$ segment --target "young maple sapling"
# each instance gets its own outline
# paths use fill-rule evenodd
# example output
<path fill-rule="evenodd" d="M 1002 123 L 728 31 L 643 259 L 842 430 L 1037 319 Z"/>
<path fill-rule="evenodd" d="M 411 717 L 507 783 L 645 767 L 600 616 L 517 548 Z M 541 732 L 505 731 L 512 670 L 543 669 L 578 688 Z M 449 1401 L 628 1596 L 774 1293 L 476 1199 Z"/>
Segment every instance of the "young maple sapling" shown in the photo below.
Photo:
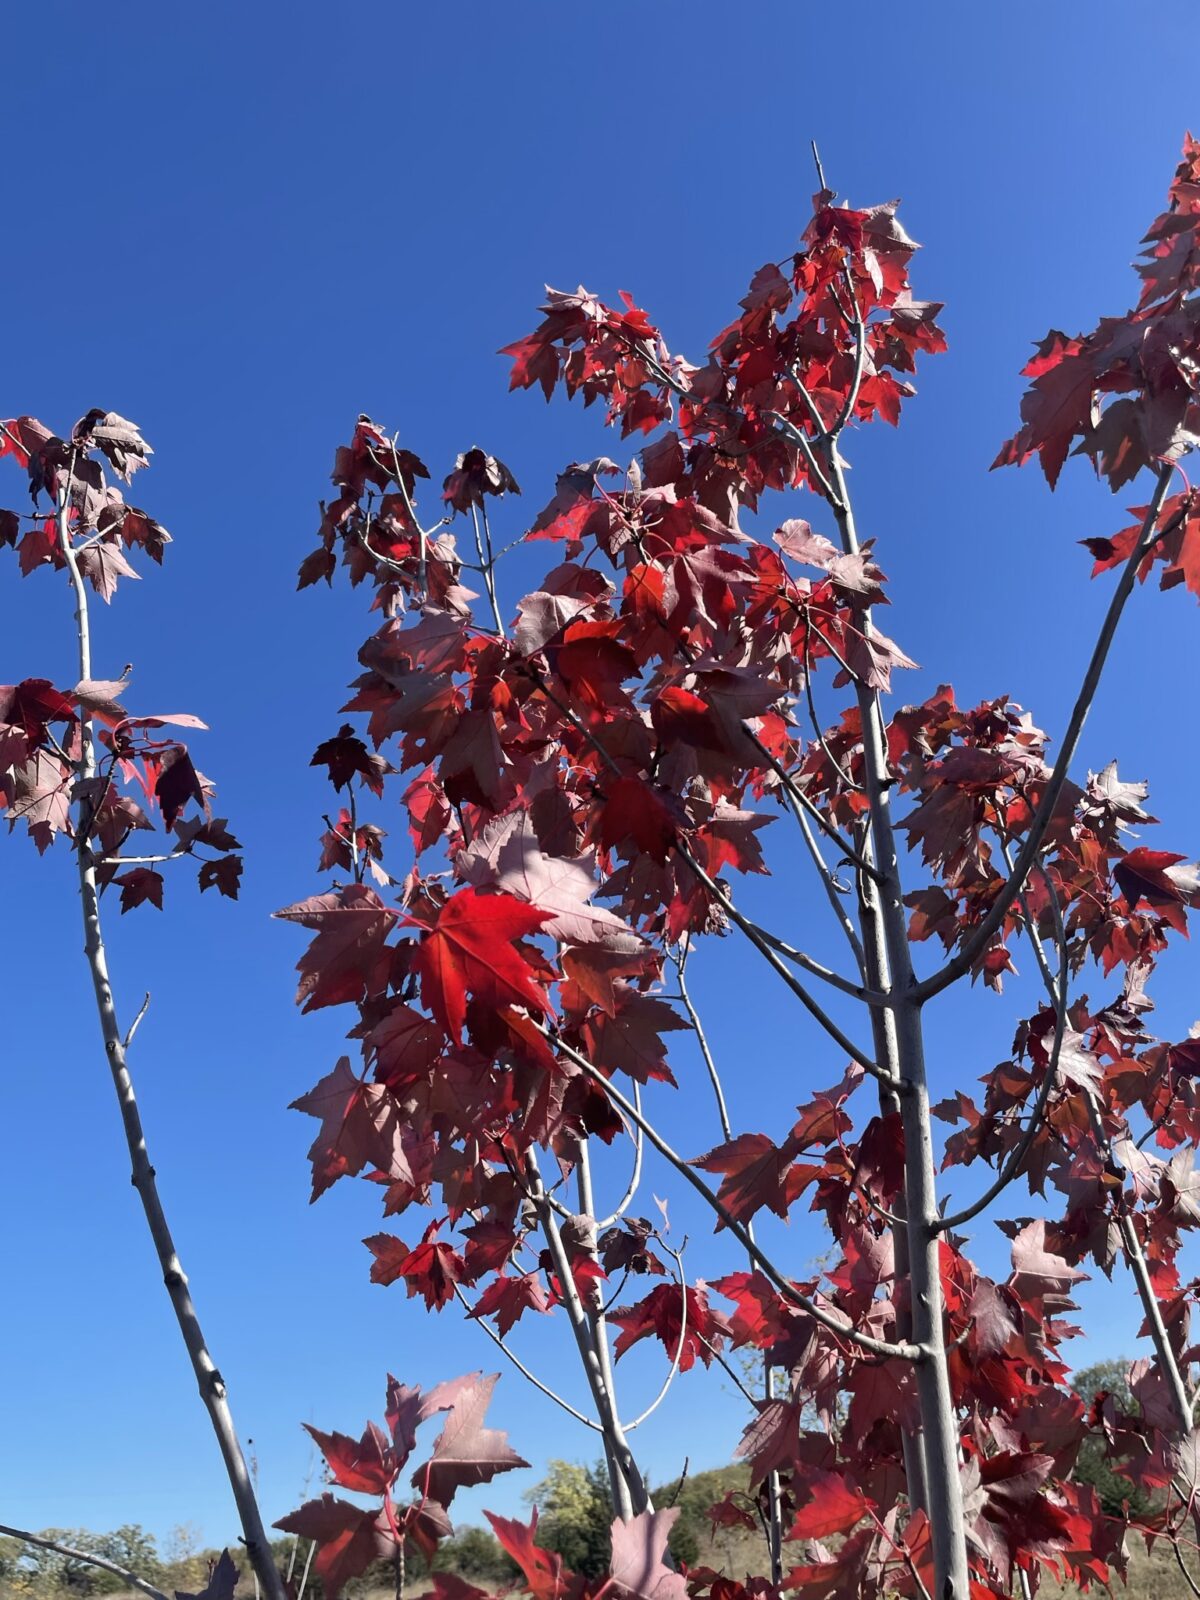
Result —
<path fill-rule="evenodd" d="M 362 648 L 347 724 L 315 754 L 344 801 L 321 840 L 333 887 L 281 913 L 317 935 L 299 963 L 304 1009 L 351 1004 L 364 1066 L 343 1059 L 297 1106 L 322 1120 L 312 1147 L 314 1197 L 346 1174 L 380 1185 L 386 1215 L 435 1208 L 417 1244 L 385 1231 L 368 1239 L 376 1282 L 402 1282 L 433 1311 L 460 1300 L 519 1370 L 603 1442 L 619 1531 L 653 1515 L 614 1375 L 632 1346 L 657 1339 L 674 1378 L 748 1348 L 762 1356 L 765 1378 L 737 1452 L 749 1465 L 752 1492 L 713 1508 L 716 1521 L 762 1523 L 772 1574 L 748 1587 L 700 1568 L 688 1581 L 699 1600 L 787 1591 L 807 1600 L 894 1594 L 972 1600 L 1035 1592 L 1048 1571 L 1086 1586 L 1123 1570 L 1125 1527 L 1073 1473 L 1085 1437 L 1156 1509 L 1130 1526 L 1185 1555 L 1194 1508 L 1192 1301 L 1177 1264 L 1182 1232 L 1200 1224 L 1194 1149 L 1200 1138 L 1197 1043 L 1154 1040 L 1146 981 L 1200 898 L 1200 876 L 1182 855 L 1141 845 L 1147 790 L 1108 767 L 1072 777 L 1081 734 L 1135 585 L 1161 564 L 1162 586 L 1200 588 L 1200 503 L 1180 465 L 1200 436 L 1200 144 L 1189 138 L 1164 211 L 1146 238 L 1139 305 L 1078 338 L 1051 332 L 1028 367 L 1021 428 L 994 464 L 1040 459 L 1052 488 L 1072 450 L 1117 491 L 1145 472 L 1151 485 L 1129 528 L 1088 544 L 1116 584 L 1058 749 L 1007 695 L 960 707 L 950 687 L 889 713 L 893 676 L 913 663 L 877 625 L 887 579 L 860 527 L 847 473 L 849 442 L 873 419 L 898 424 L 917 359 L 944 350 L 936 304 L 914 298 L 908 275 L 915 249 L 891 205 L 839 206 L 822 176 L 799 248 L 763 266 L 701 365 L 677 357 L 635 302 L 551 291 L 536 331 L 508 347 L 515 387 L 579 395 L 643 447 L 623 470 L 605 456 L 564 469 L 553 497 L 515 545 L 557 544 L 561 558 L 506 618 L 488 504 L 517 491 L 512 472 L 479 448 L 459 456 L 433 523 L 417 514 L 421 459 L 365 416 L 337 456 L 318 547 L 302 563 L 301 586 L 333 578 L 339 557 L 384 619 Z M 826 1045 L 833 1088 L 814 1092 L 815 1049 L 799 1058 L 791 1128 L 740 1132 L 687 975 L 694 945 L 713 933 L 743 939 Z M 925 1065 L 924 1011 L 953 985 L 1014 977 L 1018 941 L 1029 942 L 1039 988 L 1008 1059 L 984 1074 L 982 1105 L 961 1088 L 933 1107 Z M 1131 1408 L 1107 1394 L 1086 1407 L 1068 1382 L 1069 1293 L 1088 1265 L 1131 1273 L 1151 1354 L 1130 1372 Z M 720 1278 L 691 1281 L 659 1229 L 630 1213 L 649 1147 L 747 1259 Z M 849 968 L 838 972 L 739 904 L 729 873 L 763 874 L 776 861 L 804 860 Z M 586 1411 L 537 1379 L 509 1342 L 518 1320 L 562 1309 L 587 1382 Z M 1011 1274 L 996 1282 L 969 1260 L 963 1229 L 1020 1182 L 1038 1207 L 995 1224 L 1011 1242 Z M 712 1096 L 722 1142 L 688 1158 L 661 1131 L 673 1088 Z M 383 830 L 359 815 L 399 771 L 415 863 L 394 879 L 383 863 Z M 804 1199 L 828 1228 L 832 1254 L 819 1270 L 790 1259 L 760 1213 L 786 1219 Z M 596 1151 L 628 1140 L 632 1181 L 607 1208 L 595 1196 Z M 979 1160 L 995 1169 L 987 1190 L 954 1209 L 943 1177 Z M 755 1086 L 790 1066 L 775 1054 L 739 1061 L 739 1101 L 758 1106 Z M 816 688 L 826 676 L 845 699 L 832 724 L 819 715 Z M 774 513 L 775 496 L 796 493 L 823 526 Z M 1072 986 L 1086 967 L 1119 987 L 1096 1001 Z M 469 518 L 475 559 L 460 555 L 447 525 Z M 616 1302 L 638 1278 L 655 1286 L 631 1305 Z M 692 1049 L 667 1052 L 670 1032 L 691 1034 Z"/>
<path fill-rule="evenodd" d="M 213 786 L 197 769 L 172 728 L 203 729 L 200 719 L 186 714 L 130 715 L 122 703 L 129 681 L 94 677 L 89 588 L 110 603 L 120 580 L 137 576 L 126 554 L 137 549 L 158 564 L 171 537 L 153 517 L 126 502 L 105 467 L 127 484 L 153 453 L 134 425 L 115 413 L 93 409 L 63 439 L 29 415 L 0 423 L 0 451 L 27 472 L 33 513 L 0 511 L 0 542 L 14 547 L 22 577 L 44 568 L 66 576 L 74 604 L 78 680 L 68 689 L 36 676 L 0 689 L 0 801 L 12 827 L 23 822 L 40 853 L 61 838 L 74 854 L 78 871 L 85 949 L 104 1048 L 117 1097 L 137 1191 L 183 1340 L 219 1445 L 258 1584 L 268 1600 L 285 1600 L 228 1403 L 225 1381 L 210 1354 L 165 1213 L 130 1074 L 128 1054 L 150 996 L 123 1030 L 111 980 L 102 919 L 103 896 L 116 885 L 122 912 L 146 903 L 162 909 L 165 865 L 187 859 L 198 864 L 198 887 L 236 898 L 241 868 L 238 842 L 211 809 Z M 157 847 L 141 848 L 136 837 L 156 829 L 155 816 L 165 837 Z"/>

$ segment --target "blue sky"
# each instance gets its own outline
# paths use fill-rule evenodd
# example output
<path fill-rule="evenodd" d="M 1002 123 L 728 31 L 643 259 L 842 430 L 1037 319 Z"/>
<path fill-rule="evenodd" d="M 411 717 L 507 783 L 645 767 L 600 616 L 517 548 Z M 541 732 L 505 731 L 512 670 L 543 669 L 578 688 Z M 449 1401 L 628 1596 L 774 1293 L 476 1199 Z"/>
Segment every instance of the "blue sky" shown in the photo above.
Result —
<path fill-rule="evenodd" d="M 1076 541 L 1123 526 L 1123 509 L 1074 462 L 1053 498 L 1036 472 L 987 474 L 998 443 L 1013 431 L 1027 347 L 1051 325 L 1083 328 L 1134 298 L 1128 262 L 1162 199 L 1185 127 L 1200 123 L 1184 0 L 1161 0 L 1140 30 L 1124 4 L 1094 0 L 1085 38 L 1074 6 L 861 5 L 848 15 L 771 0 L 572 4 L 327 7 L 308 1 L 100 7 L 45 0 L 5 16 L 3 127 L 10 237 L 0 265 L 0 414 L 29 411 L 62 429 L 93 404 L 136 418 L 158 452 L 137 496 L 176 536 L 165 562 L 99 619 L 96 672 L 115 676 L 132 659 L 137 709 L 195 711 L 213 726 L 195 748 L 248 852 L 244 899 L 235 907 L 172 882 L 164 915 L 146 909 L 112 929 L 112 959 L 127 1014 L 153 992 L 133 1058 L 151 1145 L 188 1270 L 243 1433 L 254 1438 L 269 1518 L 296 1504 L 312 1459 L 300 1422 L 352 1429 L 379 1410 L 385 1370 L 422 1383 L 494 1363 L 482 1332 L 369 1285 L 361 1237 L 379 1226 L 372 1191 L 345 1183 L 310 1210 L 305 1152 L 313 1125 L 284 1108 L 336 1059 L 346 1018 L 300 1019 L 290 1005 L 299 937 L 267 914 L 317 888 L 315 839 L 328 796 L 307 758 L 331 730 L 368 623 L 360 594 L 293 591 L 333 453 L 362 409 L 401 433 L 438 477 L 475 441 L 506 459 L 525 488 L 502 533 L 519 534 L 566 461 L 617 449 L 590 412 L 507 392 L 507 364 L 493 352 L 532 327 L 542 283 L 635 293 L 678 349 L 696 354 L 729 317 L 756 266 L 789 250 L 806 217 L 814 136 L 836 188 L 857 204 L 904 195 L 903 219 L 927 248 L 913 273 L 920 294 L 946 301 L 951 353 L 926 366 L 899 434 L 875 428 L 852 442 L 860 520 L 892 581 L 889 630 L 924 669 L 900 685 L 909 700 L 950 679 L 964 701 L 1008 690 L 1051 733 L 1062 727 L 1106 593 Z M 11 839 L 0 857 L 5 939 L 0 1386 L 0 1521 L 34 1526 L 196 1523 L 211 1540 L 233 1537 L 234 1516 L 135 1204 L 86 986 L 68 857 Z M 1195 854 L 1194 601 L 1180 591 L 1138 596 L 1086 737 L 1080 768 L 1118 757 L 1125 776 L 1151 778 L 1158 843 Z M 727 940 L 704 958 L 705 1012 L 741 1129 L 768 1128 L 842 1067 L 786 999 L 764 987 L 746 954 Z M 0 575 L 0 678 L 73 678 L 70 609 L 63 583 L 39 572 L 21 586 L 12 562 Z M 681 1384 L 640 1441 L 652 1477 L 727 1460 L 742 1421 L 739 1403 L 697 1374 Z M 939 1006 L 930 1035 L 935 1094 L 975 1079 L 1006 1052 L 1023 987 L 1001 999 L 954 995 Z M 592 1455 L 591 1441 L 507 1373 L 494 1413 L 529 1459 Z M 1133 1349 L 1136 1315 L 1128 1285 L 1087 1287 L 1081 1361 Z M 1199 1011 L 1185 965 L 1169 962 L 1157 991 L 1162 1031 L 1179 1037 Z M 820 903 L 786 872 L 775 888 L 779 931 L 819 940 Z M 555 1384 L 579 1392 L 558 1327 L 520 1329 L 522 1349 Z M 679 1144 L 698 1151 L 717 1139 L 707 1103 L 681 1100 L 662 1112 Z M 818 1232 L 798 1216 L 782 1244 L 798 1269 L 822 1248 Z M 653 1392 L 662 1364 L 631 1356 L 628 1411 Z M 693 1217 L 668 1176 L 653 1174 L 683 1232 Z M 986 1224 L 977 1224 L 981 1263 L 999 1273 L 1005 1258 Z M 510 1511 L 522 1486 L 513 1474 L 479 1500 Z M 22 503 L 11 463 L 0 463 L 0 505 Z M 699 1247 L 692 1270 L 716 1274 L 736 1261 Z M 536 575 L 531 562 L 509 574 L 509 606 Z M 766 1054 L 775 1062 L 765 1089 L 748 1081 Z"/>

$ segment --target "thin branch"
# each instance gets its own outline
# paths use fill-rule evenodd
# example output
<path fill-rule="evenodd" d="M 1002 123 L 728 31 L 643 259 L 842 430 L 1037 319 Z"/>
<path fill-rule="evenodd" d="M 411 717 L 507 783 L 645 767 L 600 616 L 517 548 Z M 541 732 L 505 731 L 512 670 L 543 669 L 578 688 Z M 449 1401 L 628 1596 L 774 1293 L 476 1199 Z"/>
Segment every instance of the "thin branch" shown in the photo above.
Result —
<path fill-rule="evenodd" d="M 128 1051 L 136 1033 L 149 1008 L 151 997 L 148 991 L 144 997 L 142 1004 L 126 1032 L 123 1042 L 123 1050 Z"/>
<path fill-rule="evenodd" d="M 770 752 L 747 722 L 743 721 L 740 729 L 755 745 L 781 783 L 789 797 L 839 848 L 844 859 L 852 863 L 874 881 L 881 882 L 883 878 L 876 868 L 833 823 L 828 820 L 821 811 L 796 783 L 781 762 Z"/>
<path fill-rule="evenodd" d="M 681 1001 L 686 1010 L 700 1049 L 715 1097 L 720 1124 L 725 1142 L 729 1142 L 733 1136 L 732 1126 L 719 1072 L 698 1013 L 692 1000 L 685 979 L 685 968 L 691 949 L 689 934 L 684 950 L 672 958 L 677 971 Z"/>
<path fill-rule="evenodd" d="M 115 855 L 95 858 L 96 864 L 104 867 L 128 865 L 152 865 L 166 863 L 192 853 L 190 847 L 175 850 L 169 853 L 138 856 L 127 856 Z"/>
<path fill-rule="evenodd" d="M 534 1387 L 580 1423 L 598 1432 L 603 1432 L 601 1424 L 577 1409 L 545 1384 L 517 1357 L 505 1340 L 483 1317 L 475 1315 L 475 1309 L 459 1285 L 453 1282 L 452 1287 L 457 1298 L 467 1311 L 470 1320 L 477 1322 L 511 1363 Z"/>
<path fill-rule="evenodd" d="M 789 803 L 834 915 L 846 938 L 864 983 L 868 981 L 865 953 L 860 939 L 843 901 L 849 890 L 839 888 L 838 880 L 821 853 L 820 845 L 813 833 L 805 812 L 793 803 L 789 794 Z"/>
<path fill-rule="evenodd" d="M 667 1246 L 668 1253 L 673 1257 L 678 1272 L 681 1298 L 680 1327 L 678 1341 L 670 1369 L 656 1397 L 642 1413 L 631 1421 L 623 1425 L 626 1432 L 631 1432 L 647 1420 L 659 1407 L 665 1399 L 679 1372 L 688 1334 L 687 1317 L 687 1287 L 682 1261 L 682 1250 L 674 1251 Z"/>
<path fill-rule="evenodd" d="M 306 1589 L 312 1563 L 318 1545 L 314 1540 L 309 1543 L 309 1548 L 297 1594 L 297 1600 L 303 1600 Z"/>
<path fill-rule="evenodd" d="M 109 1559 L 30 1532 L 0 1524 L 0 1534 L 90 1565 L 119 1577 L 131 1586 L 156 1600 L 167 1600 L 167 1596 L 160 1590 L 125 1567 Z"/>
<path fill-rule="evenodd" d="M 759 1397 L 755 1396 L 747 1387 L 731 1364 L 717 1348 L 698 1331 L 696 1336 L 699 1341 L 719 1363 L 747 1401 L 757 1410 L 759 1403 Z"/>
<path fill-rule="evenodd" d="M 810 1014 L 840 1047 L 869 1074 L 898 1089 L 899 1084 L 880 1069 L 868 1054 L 853 1043 L 795 977 L 773 947 L 773 943 L 750 921 L 740 913 L 718 885 L 698 862 L 682 839 L 676 838 L 675 851 L 734 923 L 745 935 Z M 853 988 L 857 998 L 867 999 L 867 992 Z M 881 995 L 872 1003 L 885 1004 L 888 998 Z"/>
<path fill-rule="evenodd" d="M 841 785 L 847 789 L 860 794 L 865 792 L 863 785 L 856 782 L 846 773 L 828 745 L 821 727 L 815 701 L 812 677 L 813 665 L 811 651 L 812 628 L 809 609 L 806 605 L 803 609 L 804 637 L 804 691 L 811 726 L 815 737 L 822 751 L 832 767 Z"/>
<path fill-rule="evenodd" d="M 1161 530 L 1156 526 L 1174 474 L 1174 465 L 1166 465 L 1160 472 L 1138 539 L 1126 563 L 1104 619 L 1069 721 L 1057 760 L 1021 846 L 1013 871 L 974 932 L 939 971 L 915 986 L 911 996 L 916 1003 L 923 1003 L 969 972 L 978 956 L 985 950 L 1021 890 L 1037 856 L 1067 778 L 1090 708 L 1093 703 L 1122 614 L 1135 584 L 1138 569 L 1153 546 L 1173 529 L 1179 518 L 1174 516 Z"/>
<path fill-rule="evenodd" d="M 610 1215 L 596 1223 L 597 1230 L 602 1231 L 612 1226 L 625 1215 L 639 1188 L 642 1171 L 644 1150 L 643 1141 L 644 1137 L 641 1128 L 635 1125 L 632 1135 L 634 1146 L 634 1160 L 632 1173 L 626 1190 L 619 1203 Z M 641 1107 L 641 1085 L 635 1082 L 634 1089 L 634 1103 L 640 1113 Z"/>
<path fill-rule="evenodd" d="M 852 381 L 837 420 L 828 431 L 829 440 L 835 441 L 853 417 L 865 370 L 866 342 L 866 327 L 848 263 L 843 269 L 843 280 L 853 312 L 842 311 L 855 336 L 855 354 Z"/>
<path fill-rule="evenodd" d="M 558 1282 L 563 1304 L 570 1322 L 601 1424 L 606 1450 L 613 1467 L 612 1486 L 615 1500 L 620 1506 L 619 1515 L 626 1518 L 649 1508 L 650 1499 L 646 1486 L 621 1427 L 610 1386 L 606 1383 L 603 1365 L 591 1332 L 558 1225 L 546 1201 L 546 1193 L 534 1151 L 526 1153 L 526 1176 L 532 1200 L 540 1220 Z"/>
<path fill-rule="evenodd" d="M 757 1245 L 743 1224 L 737 1220 L 715 1193 L 699 1178 L 688 1162 L 677 1153 L 619 1090 L 585 1057 L 543 1025 L 534 1023 L 552 1045 L 603 1088 L 615 1105 L 642 1128 L 648 1141 L 710 1206 L 763 1272 L 787 1299 L 797 1305 L 830 1331 L 883 1358 L 895 1357 L 916 1362 L 924 1359 L 925 1351 L 919 1345 L 890 1343 L 861 1333 L 850 1324 L 841 1322 L 790 1283 Z"/>
<path fill-rule="evenodd" d="M 494 571 L 494 559 L 490 557 L 490 537 L 488 556 L 485 556 L 484 538 L 478 511 L 473 502 L 470 509 L 474 535 L 474 540 L 480 563 L 480 567 L 496 627 L 497 632 L 503 634 L 505 630 L 499 607 L 495 586 Z"/>

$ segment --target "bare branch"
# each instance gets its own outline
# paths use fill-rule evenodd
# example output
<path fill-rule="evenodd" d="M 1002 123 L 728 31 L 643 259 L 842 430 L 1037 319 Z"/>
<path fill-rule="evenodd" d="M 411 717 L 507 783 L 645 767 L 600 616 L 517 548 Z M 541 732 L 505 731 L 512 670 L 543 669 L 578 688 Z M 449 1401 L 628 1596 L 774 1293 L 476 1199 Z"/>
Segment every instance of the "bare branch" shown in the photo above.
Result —
<path fill-rule="evenodd" d="M 558 1225 L 546 1201 L 546 1194 L 534 1151 L 526 1154 L 526 1175 L 532 1200 L 539 1217 L 558 1281 L 563 1304 L 568 1316 L 600 1420 L 606 1451 L 612 1464 L 612 1485 L 619 1516 L 628 1517 L 650 1508 L 650 1497 L 618 1418 L 611 1387 L 605 1380 L 604 1368 L 590 1329 Z"/>
<path fill-rule="evenodd" d="M 457 1283 L 452 1283 L 454 1293 L 467 1312 L 470 1320 L 477 1322 L 516 1369 L 537 1389 L 580 1423 L 596 1431 L 603 1432 L 601 1424 L 577 1409 L 545 1384 L 517 1357 L 505 1340 L 484 1318 L 475 1314 L 475 1308 Z"/>
<path fill-rule="evenodd" d="M 841 888 L 833 871 L 826 862 L 804 811 L 795 805 L 788 795 L 789 803 L 811 858 L 820 878 L 831 908 L 845 936 L 865 984 L 868 980 L 864 949 L 843 901 L 849 889 Z"/>
<path fill-rule="evenodd" d="M 672 957 L 677 971 L 681 1001 L 686 1010 L 700 1049 L 715 1097 L 720 1124 L 725 1142 L 731 1141 L 733 1135 L 732 1126 L 720 1076 L 698 1013 L 686 985 L 685 968 L 691 949 L 689 935 L 688 941 L 681 952 Z"/>
<path fill-rule="evenodd" d="M 613 1212 L 603 1220 L 597 1220 L 597 1229 L 602 1231 L 612 1226 L 626 1214 L 639 1188 L 642 1172 L 644 1149 L 643 1141 L 644 1137 L 641 1127 L 635 1124 L 632 1134 L 634 1146 L 634 1161 L 632 1173 L 625 1193 Z M 641 1086 L 635 1082 L 634 1089 L 634 1102 L 639 1114 L 641 1109 Z"/>
<path fill-rule="evenodd" d="M 128 1050 L 139 1027 L 148 1010 L 151 998 L 150 993 L 146 992 L 142 1004 L 129 1027 L 123 1041 L 123 1050 Z"/>
<path fill-rule="evenodd" d="M 881 881 L 881 876 L 873 864 L 841 832 L 820 810 L 796 783 L 781 762 L 770 752 L 747 722 L 743 721 L 740 729 L 755 745 L 779 780 L 790 800 L 806 814 L 839 848 L 843 857 L 875 881 Z"/>
<path fill-rule="evenodd" d="M 816 740 L 842 786 L 853 792 L 864 793 L 863 786 L 849 777 L 828 745 L 821 727 L 816 705 L 812 679 L 813 669 L 811 650 L 812 625 L 808 607 L 803 610 L 804 634 L 804 692 L 810 723 Z"/>
<path fill-rule="evenodd" d="M 840 1047 L 869 1074 L 897 1088 L 898 1084 L 879 1068 L 870 1056 L 853 1043 L 799 982 L 776 952 L 772 942 L 756 926 L 741 914 L 717 884 L 695 858 L 686 844 L 677 838 L 675 844 L 676 852 L 735 924 L 740 929 L 811 1015 Z M 867 1000 L 868 993 L 855 985 L 848 990 L 858 998 Z M 882 994 L 874 1000 L 879 1004 L 888 1003 Z M 838 988 L 846 982 L 838 979 Z"/>
<path fill-rule="evenodd" d="M 88 841 L 88 826 L 81 817 L 77 830 L 76 857 L 87 959 L 105 1051 L 119 1104 L 131 1166 L 131 1180 L 141 1201 L 162 1274 L 198 1386 L 218 1443 L 243 1530 L 246 1551 L 269 1600 L 286 1600 L 282 1579 L 275 1566 L 257 1500 L 228 1402 L 225 1382 L 209 1351 L 162 1203 L 155 1170 L 149 1155 L 115 1004 L 102 925 L 96 867 Z M 75 598 L 80 683 L 93 677 L 87 589 L 69 537 L 70 477 L 58 497 L 58 531 Z M 96 777 L 97 761 L 92 718 L 86 713 L 81 716 L 79 776 L 86 781 Z"/>
<path fill-rule="evenodd" d="M 747 1230 L 694 1171 L 690 1164 L 675 1151 L 600 1070 L 558 1036 L 540 1024 L 534 1023 L 555 1048 L 603 1088 L 615 1105 L 642 1128 L 649 1142 L 709 1205 L 779 1291 L 830 1331 L 871 1353 L 886 1358 L 894 1357 L 915 1362 L 923 1360 L 926 1354 L 919 1345 L 891 1343 L 861 1333 L 850 1324 L 841 1322 L 788 1281 L 758 1246 Z"/>

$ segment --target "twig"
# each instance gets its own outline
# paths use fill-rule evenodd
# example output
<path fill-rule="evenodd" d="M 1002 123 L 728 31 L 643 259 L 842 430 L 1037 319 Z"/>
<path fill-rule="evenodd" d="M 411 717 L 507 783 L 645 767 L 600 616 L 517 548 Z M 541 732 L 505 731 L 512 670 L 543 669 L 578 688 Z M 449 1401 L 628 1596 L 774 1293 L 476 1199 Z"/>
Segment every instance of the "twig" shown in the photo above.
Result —
<path fill-rule="evenodd" d="M 804 639 L 804 687 L 806 703 L 814 735 L 822 751 L 832 767 L 841 785 L 853 792 L 865 793 L 863 786 L 852 779 L 845 771 L 830 749 L 820 725 L 816 707 L 812 680 L 813 664 L 811 649 L 812 626 L 809 609 L 807 605 L 803 609 Z"/>
<path fill-rule="evenodd" d="M 643 1134 L 641 1128 L 635 1124 L 632 1135 L 634 1146 L 634 1160 L 632 1173 L 626 1190 L 619 1203 L 610 1215 L 596 1223 L 597 1230 L 602 1231 L 612 1226 L 626 1214 L 640 1186 L 643 1162 Z M 641 1108 L 641 1084 L 634 1083 L 634 1101 L 639 1113 Z"/>
<path fill-rule="evenodd" d="M 719 1363 L 747 1401 L 757 1410 L 759 1403 L 759 1397 L 755 1396 L 747 1387 L 731 1364 L 717 1348 L 698 1331 L 696 1336 L 699 1341 Z"/>
<path fill-rule="evenodd" d="M 881 882 L 882 878 L 877 869 L 841 832 L 821 811 L 796 783 L 781 762 L 770 752 L 747 722 L 743 721 L 740 729 L 755 745 L 781 783 L 789 797 L 839 848 L 843 857 L 876 882 Z"/>
<path fill-rule="evenodd" d="M 881 1070 L 867 1053 L 853 1043 L 793 975 L 768 939 L 756 925 L 742 915 L 692 854 L 683 840 L 677 837 L 674 848 L 676 852 L 734 923 L 745 935 L 810 1014 L 843 1050 L 868 1073 L 896 1089 L 900 1088 L 899 1082 Z M 867 999 L 866 992 L 856 987 L 852 990 L 858 998 Z M 880 995 L 875 1003 L 886 1003 L 886 997 Z M 839 980 L 839 986 L 846 980 Z"/>
<path fill-rule="evenodd" d="M 478 1323 L 517 1370 L 537 1389 L 576 1420 L 589 1428 L 602 1432 L 601 1424 L 577 1409 L 543 1382 L 516 1356 L 503 1337 L 480 1316 L 476 1315 L 475 1309 L 458 1284 L 454 1282 L 452 1286 L 456 1296 L 467 1312 L 469 1319 Z"/>
<path fill-rule="evenodd" d="M 599 1417 L 611 1468 L 612 1488 L 619 1515 L 624 1519 L 650 1508 L 650 1499 L 646 1486 L 621 1427 L 610 1386 L 605 1381 L 604 1368 L 590 1329 L 558 1225 L 546 1201 L 545 1190 L 534 1152 L 530 1150 L 526 1156 L 526 1175 L 532 1200 L 539 1217 L 558 1281 L 563 1304 L 570 1322 Z"/>
<path fill-rule="evenodd" d="M 844 894 L 839 888 L 837 879 L 822 855 L 819 843 L 814 836 L 805 812 L 793 802 L 789 793 L 788 800 L 835 917 L 845 936 L 865 984 L 868 980 L 865 956 L 862 944 L 843 902 Z"/>
<path fill-rule="evenodd" d="M 128 1051 L 136 1032 L 148 1010 L 151 997 L 148 991 L 144 997 L 142 1004 L 127 1031 L 123 1041 L 123 1050 Z"/>
<path fill-rule="evenodd" d="M 1029 912 L 1027 900 L 1021 899 L 1030 938 L 1037 955 L 1056 1016 L 1052 1048 L 1039 1091 L 1022 1138 L 989 1188 L 974 1203 L 955 1215 L 940 1219 L 936 1227 L 942 1232 L 962 1226 L 983 1211 L 1021 1172 L 1025 1158 L 1042 1124 L 1050 1095 L 1056 1082 L 1064 1037 L 1067 1014 L 1067 987 L 1069 972 L 1069 953 L 1059 900 L 1043 868 L 1043 877 L 1048 889 L 1054 922 L 1059 961 L 1057 984 L 1053 979 Z"/>

